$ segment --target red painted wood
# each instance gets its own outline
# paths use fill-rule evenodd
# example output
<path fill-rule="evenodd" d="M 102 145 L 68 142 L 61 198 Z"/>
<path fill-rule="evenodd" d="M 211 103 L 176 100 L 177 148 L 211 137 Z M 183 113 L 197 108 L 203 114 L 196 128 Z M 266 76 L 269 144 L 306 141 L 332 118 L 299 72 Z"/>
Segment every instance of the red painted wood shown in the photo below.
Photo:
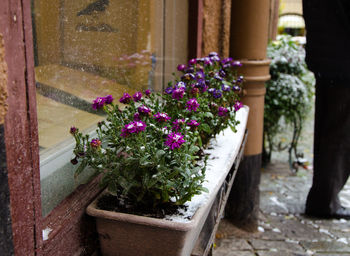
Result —
<path fill-rule="evenodd" d="M 96 195 L 100 193 L 102 189 L 98 186 L 99 178 L 97 178 L 88 184 L 79 187 L 47 216 L 43 222 L 43 227 L 52 229 L 49 235 L 49 239 L 45 241 L 43 246 L 42 255 L 53 256 L 77 255 L 81 252 L 88 255 L 95 251 L 98 245 L 98 239 L 96 231 L 94 219 L 85 214 L 85 210 L 88 204 L 94 199 Z"/>
<path fill-rule="evenodd" d="M 33 172 L 34 206 L 35 228 L 38 232 L 35 232 L 36 247 L 36 251 L 39 252 L 42 245 L 42 232 L 40 232 L 42 229 L 41 221 L 42 217 L 41 200 L 40 175 L 39 145 L 38 138 L 39 140 L 38 131 L 37 111 L 36 100 L 36 92 L 34 68 L 34 58 L 33 35 L 32 25 L 31 8 L 31 1 L 22 0 L 23 11 L 24 37 L 26 53 L 26 71 L 28 107 L 29 128 L 29 132 L 31 148 L 31 161 Z"/>
<path fill-rule="evenodd" d="M 4 35 L 6 59 L 8 67 L 8 112 L 5 121 L 5 135 L 6 153 L 8 171 L 13 237 L 15 255 L 35 255 L 35 239 L 34 198 L 34 191 L 31 142 L 29 130 L 30 125 L 28 121 L 28 104 L 26 90 L 27 85 L 26 80 L 26 58 L 24 44 L 22 5 L 21 0 L 2 0 L 0 11 L 0 30 Z"/>

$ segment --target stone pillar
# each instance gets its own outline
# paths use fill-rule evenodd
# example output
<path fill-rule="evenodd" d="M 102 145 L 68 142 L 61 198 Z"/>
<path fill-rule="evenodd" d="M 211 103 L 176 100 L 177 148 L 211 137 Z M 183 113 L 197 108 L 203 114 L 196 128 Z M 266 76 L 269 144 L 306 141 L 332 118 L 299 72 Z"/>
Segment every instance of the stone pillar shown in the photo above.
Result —
<path fill-rule="evenodd" d="M 266 50 L 268 41 L 269 23 L 270 0 L 232 0 L 230 46 L 230 56 L 237 60 L 241 61 L 243 65 L 239 72 L 244 75 L 245 79 L 242 102 L 250 107 L 250 110 L 247 127 L 249 132 L 243 160 L 238 170 L 236 178 L 233 185 L 226 210 L 225 216 L 236 225 L 248 231 L 256 231 L 259 208 L 259 190 L 263 134 L 263 118 L 264 108 L 265 82 L 270 79 L 269 70 L 269 65 L 270 61 L 266 58 Z"/>
<path fill-rule="evenodd" d="M 4 120 L 7 109 L 7 105 L 6 101 L 7 97 L 7 68 L 5 60 L 4 46 L 3 41 L 2 34 L 0 34 L 0 207 L 0 254 L 4 256 L 10 255 L 14 254 L 12 238 L 11 218 L 10 211 L 10 204 L 9 191 L 7 171 L 6 156 L 5 144 L 4 139 Z"/>

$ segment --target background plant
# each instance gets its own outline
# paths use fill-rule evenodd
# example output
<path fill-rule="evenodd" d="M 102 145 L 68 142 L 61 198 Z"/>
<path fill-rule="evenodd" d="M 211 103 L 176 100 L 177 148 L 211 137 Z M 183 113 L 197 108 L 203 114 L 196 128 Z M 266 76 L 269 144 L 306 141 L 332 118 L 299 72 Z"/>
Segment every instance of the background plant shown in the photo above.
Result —
<path fill-rule="evenodd" d="M 277 41 L 270 42 L 267 51 L 267 56 L 271 59 L 270 70 L 271 79 L 266 84 L 266 88 L 264 120 L 264 162 L 270 162 L 272 151 L 278 151 L 287 149 L 289 153 L 289 162 L 292 168 L 292 159 L 294 153 L 294 158 L 298 158 L 300 155 L 297 151 L 298 143 L 305 119 L 311 109 L 313 100 L 313 92 L 314 78 L 312 73 L 307 69 L 305 61 L 305 49 L 295 41 L 291 36 L 284 35 L 279 37 Z M 291 126 L 293 131 L 291 142 L 284 143 L 276 138 L 280 133 L 285 132 L 287 126 Z"/>

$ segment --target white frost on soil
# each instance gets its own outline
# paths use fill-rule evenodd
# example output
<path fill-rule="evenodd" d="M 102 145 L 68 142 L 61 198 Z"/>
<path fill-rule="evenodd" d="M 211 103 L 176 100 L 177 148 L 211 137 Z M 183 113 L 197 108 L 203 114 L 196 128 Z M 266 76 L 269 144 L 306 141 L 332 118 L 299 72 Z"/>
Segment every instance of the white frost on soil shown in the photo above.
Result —
<path fill-rule="evenodd" d="M 241 122 L 236 127 L 237 131 L 235 134 L 229 127 L 217 135 L 215 139 L 211 140 L 209 147 L 211 149 L 206 149 L 204 153 L 211 154 L 207 162 L 205 182 L 204 180 L 203 186 L 209 190 L 209 194 L 204 192 L 193 197 L 191 201 L 185 203 L 187 210 L 181 209 L 178 214 L 165 217 L 168 220 L 185 223 L 190 222 L 190 220 L 200 206 L 204 204 L 208 201 L 210 195 L 225 178 L 230 169 L 227 167 L 230 163 L 231 159 L 236 157 L 239 151 L 245 131 L 249 110 L 250 109 L 246 106 L 236 112 L 236 119 Z"/>
<path fill-rule="evenodd" d="M 43 241 L 48 240 L 49 233 L 53 230 L 52 229 L 48 227 L 47 227 L 43 230 L 42 231 Z"/>

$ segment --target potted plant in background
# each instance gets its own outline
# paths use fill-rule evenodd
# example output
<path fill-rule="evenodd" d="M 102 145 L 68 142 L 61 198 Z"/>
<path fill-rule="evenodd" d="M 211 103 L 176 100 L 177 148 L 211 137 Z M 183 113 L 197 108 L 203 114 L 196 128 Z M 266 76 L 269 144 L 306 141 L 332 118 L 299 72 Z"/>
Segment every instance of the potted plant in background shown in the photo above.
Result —
<path fill-rule="evenodd" d="M 215 195 L 206 196 L 208 207 L 202 207 L 200 203 L 193 207 L 186 205 L 196 195 L 203 195 L 210 191 L 203 184 L 206 178 L 206 167 L 208 156 L 204 150 L 210 139 L 228 127 L 235 132 L 239 122 L 236 118 L 237 111 L 243 107 L 237 94 L 241 91 L 242 77 L 237 77 L 235 69 L 241 64 L 229 58 L 222 59 L 215 53 L 211 53 L 208 57 L 190 60 L 187 66 L 179 64 L 178 69 L 184 74 L 170 83 L 163 94 L 152 93 L 148 90 L 130 95 L 126 93 L 118 100 L 126 106 L 121 110 L 111 95 L 96 98 L 92 108 L 101 109 L 107 114 L 106 120 L 98 123 L 95 137 L 81 134 L 78 128 L 72 127 L 70 131 L 76 141 L 73 164 L 80 164 L 76 172 L 77 176 L 88 167 L 93 169 L 97 175 L 101 174 L 101 186 L 106 188 L 105 192 L 88 207 L 87 214 L 97 217 L 97 226 L 103 255 L 189 255 L 207 216 Z M 181 221 L 169 220 L 175 215 L 183 215 Z M 232 158 L 225 166 L 234 163 Z M 215 194 L 220 185 L 215 184 Z M 225 175 L 221 179 L 221 184 L 225 179 Z"/>
<path fill-rule="evenodd" d="M 271 59 L 270 68 L 271 79 L 266 84 L 266 90 L 264 116 L 264 150 L 263 159 L 265 163 L 270 162 L 272 151 L 281 151 L 287 149 L 289 154 L 289 162 L 290 166 L 293 171 L 297 170 L 298 164 L 301 160 L 302 154 L 297 152 L 298 143 L 305 119 L 312 108 L 314 91 L 313 93 L 314 78 L 313 73 L 308 70 L 305 61 L 305 51 L 303 47 L 289 35 L 282 35 L 275 41 L 269 43 L 267 51 L 267 55 Z M 287 128 L 292 128 L 291 134 L 291 138 L 287 143 L 285 138 L 281 138 L 281 134 L 291 130 Z"/>

